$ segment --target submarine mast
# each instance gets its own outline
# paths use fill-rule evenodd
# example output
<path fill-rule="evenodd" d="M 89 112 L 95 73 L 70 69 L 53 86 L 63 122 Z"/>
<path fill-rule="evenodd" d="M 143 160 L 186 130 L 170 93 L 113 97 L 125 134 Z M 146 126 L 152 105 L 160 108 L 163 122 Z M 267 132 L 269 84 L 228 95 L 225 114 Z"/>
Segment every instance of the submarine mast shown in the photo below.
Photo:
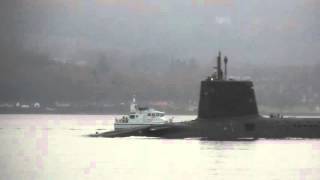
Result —
<path fill-rule="evenodd" d="M 225 64 L 224 68 L 225 66 L 224 75 L 224 79 L 227 80 L 228 80 L 227 77 L 227 67 L 228 59 L 226 55 L 224 58 L 224 66 Z"/>
<path fill-rule="evenodd" d="M 223 72 L 221 68 L 221 53 L 220 50 L 217 58 L 217 74 L 218 78 L 217 76 L 218 80 L 223 80 Z"/>

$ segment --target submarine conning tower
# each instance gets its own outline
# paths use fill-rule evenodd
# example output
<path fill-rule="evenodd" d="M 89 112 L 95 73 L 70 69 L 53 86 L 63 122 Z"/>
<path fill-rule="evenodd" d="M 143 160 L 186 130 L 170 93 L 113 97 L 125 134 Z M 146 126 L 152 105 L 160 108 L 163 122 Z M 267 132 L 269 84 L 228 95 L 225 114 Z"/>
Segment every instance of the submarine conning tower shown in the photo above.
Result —
<path fill-rule="evenodd" d="M 198 120 L 213 120 L 217 118 L 224 117 L 236 117 L 254 115 L 258 115 L 258 110 L 256 102 L 255 94 L 252 81 L 248 81 L 228 79 L 227 74 L 227 68 L 228 58 L 224 57 L 225 72 L 222 71 L 221 63 L 222 59 L 220 51 L 217 60 L 217 66 L 215 67 L 216 71 L 210 76 L 205 80 L 201 82 L 200 97 L 198 111 Z"/>

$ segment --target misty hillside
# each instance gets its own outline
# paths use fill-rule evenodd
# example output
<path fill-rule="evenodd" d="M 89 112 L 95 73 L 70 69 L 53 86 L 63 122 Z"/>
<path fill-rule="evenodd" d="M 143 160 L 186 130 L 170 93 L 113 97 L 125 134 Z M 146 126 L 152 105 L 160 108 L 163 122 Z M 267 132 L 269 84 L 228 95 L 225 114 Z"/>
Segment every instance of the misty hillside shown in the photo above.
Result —
<path fill-rule="evenodd" d="M 164 105 L 169 110 L 183 113 L 187 111 L 194 113 L 197 105 L 200 81 L 211 74 L 215 57 L 220 49 L 231 61 L 230 74 L 236 76 L 249 77 L 255 82 L 258 102 L 262 110 L 313 112 L 319 110 L 320 76 L 318 51 L 320 47 L 319 0 L 290 0 L 261 2 L 257 0 L 242 1 L 238 0 L 206 1 L 195 0 L 131 1 L 125 0 L 121 1 L 99 0 L 95 1 L 75 0 L 5 0 L 0 2 L 0 19 L 2 24 L 0 28 L 0 107 L 9 107 L 17 103 L 30 104 L 37 102 L 50 109 L 58 104 L 80 106 L 104 107 L 124 105 L 135 95 L 142 104 Z"/>
<path fill-rule="evenodd" d="M 7 61 L 1 61 L 1 67 L 4 69 L 1 71 L 0 82 L 2 86 L 0 91 L 1 95 L 0 101 L 2 104 L 7 103 L 15 104 L 17 102 L 28 104 L 38 102 L 43 105 L 49 106 L 53 106 L 57 103 L 66 103 L 75 105 L 94 104 L 97 106 L 107 104 L 116 106 L 122 103 L 128 103 L 134 94 L 138 98 L 139 102 L 147 105 L 157 102 L 164 102 L 182 108 L 181 113 L 187 111 L 190 106 L 196 107 L 198 102 L 200 80 L 202 80 L 213 71 L 213 64 L 198 64 L 196 59 L 191 59 L 183 60 L 177 59 L 162 61 L 161 65 L 145 60 L 137 60 L 133 61 L 127 60 L 117 61 L 117 63 L 112 63 L 112 57 L 100 55 L 98 59 L 91 59 L 90 63 L 82 64 L 71 63 L 49 60 L 47 56 L 34 54 L 26 52 L 9 56 Z M 320 101 L 320 84 L 318 78 L 320 75 L 320 64 L 313 66 L 308 65 L 304 66 L 293 66 L 263 67 L 255 65 L 247 65 L 232 67 L 232 59 L 230 65 L 232 70 L 231 75 L 235 77 L 251 78 L 255 83 L 258 102 L 262 110 L 266 110 L 277 109 L 277 111 L 293 111 L 295 108 L 306 107 L 300 110 L 311 112 L 319 110 Z"/>

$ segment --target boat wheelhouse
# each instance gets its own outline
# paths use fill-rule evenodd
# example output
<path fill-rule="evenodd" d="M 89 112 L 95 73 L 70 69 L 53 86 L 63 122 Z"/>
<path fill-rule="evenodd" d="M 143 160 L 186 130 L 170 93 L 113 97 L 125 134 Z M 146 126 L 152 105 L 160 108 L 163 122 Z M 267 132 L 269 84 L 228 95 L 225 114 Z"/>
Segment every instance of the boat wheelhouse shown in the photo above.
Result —
<path fill-rule="evenodd" d="M 172 123 L 173 118 L 168 118 L 166 117 L 164 112 L 158 111 L 154 109 L 146 107 L 138 107 L 136 103 L 135 99 L 134 97 L 130 106 L 130 114 L 123 117 L 119 119 L 115 118 L 114 129 L 117 130 L 133 128 L 144 127 L 163 124 Z"/>

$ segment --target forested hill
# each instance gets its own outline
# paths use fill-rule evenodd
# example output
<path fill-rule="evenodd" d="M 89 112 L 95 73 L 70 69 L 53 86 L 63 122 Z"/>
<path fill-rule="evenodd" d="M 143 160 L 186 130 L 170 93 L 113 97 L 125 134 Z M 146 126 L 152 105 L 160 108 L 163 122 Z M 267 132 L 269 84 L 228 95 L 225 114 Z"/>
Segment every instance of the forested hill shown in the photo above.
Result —
<path fill-rule="evenodd" d="M 0 62 L 1 69 L 0 74 L 0 104 L 4 105 L 20 103 L 27 104 L 38 102 L 44 107 L 54 107 L 58 104 L 67 104 L 71 106 L 80 106 L 85 107 L 91 105 L 91 109 L 102 107 L 116 107 L 121 104 L 126 106 L 134 94 L 141 104 L 160 106 L 168 111 L 184 113 L 190 111 L 195 113 L 198 100 L 200 81 L 211 73 L 213 64 L 201 63 L 195 59 L 173 59 L 151 55 L 134 59 L 126 59 L 114 58 L 105 54 L 96 55 L 85 61 L 71 61 L 63 62 L 50 59 L 45 55 L 21 51 L 17 53 L 7 53 Z M 255 83 L 258 102 L 263 111 L 274 109 L 281 111 L 303 111 L 314 112 L 319 111 L 320 99 L 320 65 L 290 66 L 281 66 L 243 65 L 235 66 L 231 64 L 231 74 L 238 76 L 249 76 Z"/>
<path fill-rule="evenodd" d="M 117 104 L 130 101 L 133 95 L 136 95 L 139 101 L 145 103 L 150 102 L 169 101 L 178 104 L 183 104 L 187 102 L 193 103 L 197 101 L 198 85 L 202 72 L 194 60 L 186 60 L 188 61 L 176 60 L 156 63 L 156 61 L 138 60 L 115 60 L 106 58 L 106 56 L 100 56 L 96 59 L 92 58 L 85 63 L 63 62 L 51 60 L 46 56 L 27 52 L 11 55 L 0 61 L 1 71 L 0 81 L 1 85 L 0 94 L 0 99 L 1 103 L 16 103 L 14 102 L 29 103 L 39 102 L 49 106 L 57 102 L 77 104 L 88 104 L 92 103 L 105 104 Z"/>

